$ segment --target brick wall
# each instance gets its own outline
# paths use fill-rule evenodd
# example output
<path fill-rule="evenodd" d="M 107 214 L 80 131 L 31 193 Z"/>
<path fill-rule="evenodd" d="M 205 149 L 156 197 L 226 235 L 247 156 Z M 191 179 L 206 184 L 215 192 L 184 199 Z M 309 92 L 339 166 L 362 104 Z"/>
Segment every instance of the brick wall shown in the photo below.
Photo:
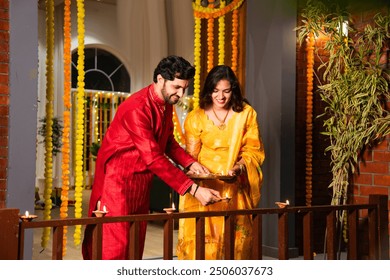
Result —
<path fill-rule="evenodd" d="M 390 136 L 387 136 L 384 140 L 371 149 L 367 150 L 364 154 L 361 161 L 359 163 L 359 174 L 354 175 L 352 180 L 353 192 L 353 199 L 354 203 L 368 203 L 368 194 L 379 194 L 390 195 Z M 355 28 L 362 28 L 368 24 L 372 23 L 372 20 L 375 14 L 380 11 L 376 10 L 377 11 L 367 11 L 354 15 L 354 24 Z M 389 50 L 386 57 L 384 55 L 382 62 L 385 67 L 389 67 L 390 63 Z M 384 14 L 389 13 L 388 8 L 383 8 L 381 12 Z M 390 109 L 390 100 L 387 103 L 387 109 Z M 390 199 L 388 202 L 388 207 L 390 210 Z M 390 220 L 390 211 L 389 213 L 389 222 Z M 390 222 L 389 224 L 389 233 L 390 231 Z"/>
<path fill-rule="evenodd" d="M 8 151 L 8 129 L 9 107 L 9 0 L 0 0 L 0 208 L 5 208 L 6 205 L 7 179 Z"/>

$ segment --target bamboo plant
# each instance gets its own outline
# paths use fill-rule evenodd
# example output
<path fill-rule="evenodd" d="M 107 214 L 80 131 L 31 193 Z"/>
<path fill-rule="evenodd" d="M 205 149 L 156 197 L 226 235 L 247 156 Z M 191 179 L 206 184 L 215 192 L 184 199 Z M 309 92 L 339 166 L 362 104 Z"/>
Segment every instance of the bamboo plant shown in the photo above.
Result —
<path fill-rule="evenodd" d="M 357 169 L 361 154 L 368 148 L 373 146 L 390 133 L 390 115 L 385 103 L 390 99 L 389 90 L 389 71 L 387 67 L 388 59 L 386 52 L 390 38 L 390 16 L 377 14 L 374 19 L 374 25 L 368 25 L 362 30 L 356 31 L 349 25 L 348 29 L 350 37 L 342 32 L 341 26 L 348 16 L 347 9 L 336 6 L 325 5 L 323 1 L 308 1 L 302 12 L 302 24 L 296 28 L 301 46 L 309 33 L 326 36 L 325 50 L 329 56 L 328 60 L 322 62 L 317 70 L 318 90 L 322 100 L 326 105 L 323 114 L 319 116 L 324 118 L 324 129 L 323 134 L 329 137 L 329 145 L 325 151 L 331 154 L 332 180 L 329 186 L 333 190 L 332 205 L 346 204 L 348 199 L 350 176 L 358 171 Z M 318 78 L 318 72 L 322 70 L 323 76 Z M 382 63 L 385 57 L 386 62 Z"/>

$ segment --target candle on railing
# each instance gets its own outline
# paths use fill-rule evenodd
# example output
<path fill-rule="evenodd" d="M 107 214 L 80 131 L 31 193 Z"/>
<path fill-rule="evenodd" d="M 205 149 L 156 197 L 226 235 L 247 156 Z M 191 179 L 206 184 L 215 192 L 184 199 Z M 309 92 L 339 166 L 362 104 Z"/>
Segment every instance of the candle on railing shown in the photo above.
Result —
<path fill-rule="evenodd" d="M 172 207 L 170 208 L 166 208 L 162 209 L 167 213 L 170 214 L 174 212 L 175 210 L 176 212 L 176 209 L 174 204 L 172 201 Z"/>
<path fill-rule="evenodd" d="M 30 211 L 25 211 L 25 215 L 19 215 L 19 218 L 24 222 L 29 222 L 38 217 L 36 216 L 38 215 L 32 215 L 28 212 Z"/>
<path fill-rule="evenodd" d="M 279 208 L 284 208 L 288 206 L 289 204 L 290 206 L 289 200 L 286 200 L 286 202 L 275 202 L 276 206 L 277 204 Z"/>
<path fill-rule="evenodd" d="M 94 213 L 96 217 L 103 217 L 108 213 L 107 209 L 105 205 L 103 206 L 103 210 L 100 210 L 100 201 L 98 201 L 97 206 L 97 210 L 93 211 L 93 213 Z"/>

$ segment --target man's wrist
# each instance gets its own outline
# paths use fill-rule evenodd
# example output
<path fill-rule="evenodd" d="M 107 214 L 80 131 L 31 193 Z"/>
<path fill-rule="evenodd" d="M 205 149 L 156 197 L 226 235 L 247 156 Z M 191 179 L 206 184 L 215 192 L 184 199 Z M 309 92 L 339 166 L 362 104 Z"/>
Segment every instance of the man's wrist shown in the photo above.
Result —
<path fill-rule="evenodd" d="M 190 185 L 186 191 L 186 193 L 188 193 L 192 195 L 196 187 L 196 183 L 192 183 L 194 184 Z"/>
<path fill-rule="evenodd" d="M 195 197 L 197 191 L 199 187 L 199 185 L 195 183 L 194 183 L 187 189 L 186 193 L 188 193 Z"/>

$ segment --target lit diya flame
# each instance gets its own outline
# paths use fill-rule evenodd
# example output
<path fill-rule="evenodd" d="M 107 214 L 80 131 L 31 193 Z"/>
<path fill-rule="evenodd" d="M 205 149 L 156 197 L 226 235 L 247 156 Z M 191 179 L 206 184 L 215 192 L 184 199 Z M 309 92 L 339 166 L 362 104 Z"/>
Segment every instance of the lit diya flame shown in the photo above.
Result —
<path fill-rule="evenodd" d="M 93 213 L 94 213 L 96 217 L 103 217 L 108 213 L 107 209 L 105 205 L 103 206 L 103 210 L 100 210 L 100 200 L 97 204 L 97 210 L 93 211 Z"/>
<path fill-rule="evenodd" d="M 170 214 L 174 212 L 175 210 L 176 212 L 176 209 L 174 203 L 172 203 L 172 207 L 170 208 L 166 208 L 162 209 L 167 213 Z"/>
<path fill-rule="evenodd" d="M 277 204 L 279 208 L 284 208 L 288 206 L 289 204 L 290 206 L 289 200 L 286 200 L 286 202 L 275 202 L 276 206 Z"/>
<path fill-rule="evenodd" d="M 229 202 L 231 199 L 231 197 L 229 197 L 228 193 L 226 193 L 224 198 L 222 198 L 222 201 Z"/>
<path fill-rule="evenodd" d="M 19 217 L 22 221 L 27 222 L 29 222 L 38 217 L 36 216 L 38 215 L 30 215 L 29 211 L 27 211 L 26 210 L 25 215 L 20 215 Z"/>

